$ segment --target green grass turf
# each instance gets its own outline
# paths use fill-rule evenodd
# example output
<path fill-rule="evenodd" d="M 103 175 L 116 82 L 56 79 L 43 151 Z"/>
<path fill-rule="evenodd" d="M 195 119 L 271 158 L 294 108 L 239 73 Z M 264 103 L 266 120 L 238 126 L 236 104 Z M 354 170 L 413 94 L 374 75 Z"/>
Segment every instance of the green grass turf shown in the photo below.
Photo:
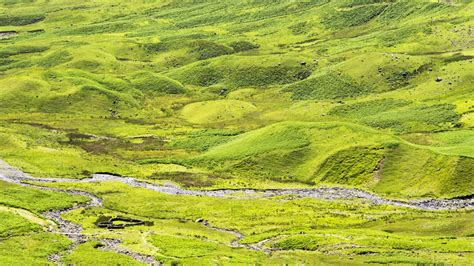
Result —
<path fill-rule="evenodd" d="M 472 211 L 436 212 L 423 211 L 387 206 L 375 206 L 359 201 L 329 201 L 310 199 L 287 199 L 283 197 L 264 199 L 225 199 L 202 197 L 168 195 L 137 188 L 132 188 L 120 183 L 106 182 L 98 184 L 79 184 L 55 183 L 50 186 L 80 188 L 100 195 L 104 200 L 105 207 L 113 212 L 101 209 L 93 209 L 86 211 L 77 210 L 66 217 L 83 225 L 89 233 L 99 233 L 105 237 L 110 234 L 124 239 L 124 246 L 155 256 L 160 260 L 174 260 L 186 262 L 190 259 L 198 259 L 204 262 L 211 258 L 221 260 L 229 256 L 228 245 L 233 236 L 223 232 L 212 231 L 193 221 L 199 218 L 205 218 L 213 226 L 235 229 L 243 233 L 242 243 L 254 243 L 270 237 L 275 237 L 266 245 L 277 247 L 284 250 L 296 250 L 317 251 L 302 256 L 303 261 L 311 261 L 311 256 L 324 260 L 324 253 L 348 255 L 361 262 L 402 259 L 408 262 L 422 261 L 429 262 L 463 262 L 472 259 L 468 253 L 467 257 L 459 257 L 457 253 L 472 250 L 470 242 L 473 228 L 470 222 Z M 122 232 L 112 233 L 96 227 L 94 223 L 98 216 L 120 215 L 121 212 L 155 222 L 153 226 L 131 227 Z M 293 254 L 280 251 L 269 257 L 254 253 L 250 258 L 263 260 L 288 259 Z M 251 256 L 248 251 L 237 249 L 230 262 L 244 262 L 242 255 Z M 333 250 L 341 245 L 347 248 Z M 365 256 L 369 253 L 376 256 Z M 148 202 L 145 207 L 142 202 Z"/>
<path fill-rule="evenodd" d="M 273 188 L 330 185 L 357 187 L 392 198 L 449 197 L 472 195 L 474 191 L 474 90 L 472 34 L 474 2 L 470 1 L 317 0 L 313 1 L 125 1 L 5 0 L 0 3 L 0 32 L 17 32 L 0 40 L 0 158 L 34 176 L 84 178 L 95 172 L 110 172 L 161 183 L 171 182 L 191 188 Z M 155 213 L 134 213 L 161 222 L 161 218 L 194 219 L 219 215 L 213 222 L 243 230 L 249 242 L 262 238 L 261 232 L 278 237 L 266 244 L 288 250 L 268 258 L 263 254 L 228 247 L 229 238 L 201 228 L 203 238 L 176 234 L 153 233 L 147 227 L 124 238 L 127 244 L 138 249 L 144 236 L 150 244 L 143 249 L 169 264 L 178 263 L 190 264 L 198 257 L 205 264 L 254 264 L 298 262 L 310 264 L 407 263 L 443 262 L 457 265 L 473 259 L 466 242 L 473 230 L 467 223 L 470 214 L 434 213 L 401 215 L 378 208 L 376 212 L 386 218 L 370 221 L 366 208 L 302 200 L 306 212 L 318 222 L 331 225 L 332 231 L 303 230 L 301 236 L 296 234 L 308 219 L 297 216 L 298 225 L 287 227 L 293 217 L 289 215 L 269 227 L 267 217 L 275 223 L 281 210 L 300 210 L 294 203 L 277 207 L 278 199 L 258 201 L 262 210 L 249 214 L 255 206 L 245 203 L 233 209 L 256 223 L 250 224 L 226 210 L 235 201 L 186 198 L 183 203 L 170 196 L 137 192 L 119 187 L 133 205 L 117 196 L 102 212 L 134 212 L 164 200 Z M 25 264 L 45 264 L 47 255 L 63 249 L 68 241 L 57 235 L 38 231 L 38 224 L 17 228 L 8 222 L 4 232 L 35 228 L 29 236 L 8 236 L 0 241 L 0 263 L 10 264 L 25 256 Z M 37 214 L 51 208 L 63 208 L 86 199 L 19 187 L 1 182 L 0 203 Z M 130 263 L 127 257 L 95 249 L 91 241 L 77 248 L 67 259 L 72 264 L 90 264 L 92 258 Z M 98 214 L 85 210 L 68 216 L 86 226 Z M 362 220 L 370 224 L 370 229 L 336 231 L 346 223 Z M 194 230 L 196 226 L 172 221 L 165 228 L 174 232 L 183 227 Z M 350 217 L 324 214 L 332 211 L 351 212 Z M 167 216 L 177 205 L 182 212 L 177 217 Z M 355 248 L 335 254 L 340 248 L 336 242 Z M 9 221 L 23 220 L 6 212 Z M 190 206 L 203 206 L 200 210 L 185 211 Z M 31 249 L 20 250 L 26 242 Z M 454 225 L 458 222 L 462 225 L 457 232 Z M 372 242 L 381 244 L 372 250 Z"/>

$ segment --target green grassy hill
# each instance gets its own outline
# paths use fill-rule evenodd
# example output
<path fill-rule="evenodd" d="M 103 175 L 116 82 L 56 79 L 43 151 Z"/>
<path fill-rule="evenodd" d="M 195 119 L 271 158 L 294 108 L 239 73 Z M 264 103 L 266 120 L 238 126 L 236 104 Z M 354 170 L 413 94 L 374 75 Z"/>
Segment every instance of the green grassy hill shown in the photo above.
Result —
<path fill-rule="evenodd" d="M 344 0 L 280 1 L 191 1 L 157 0 L 129 1 L 3 0 L 0 4 L 0 158 L 34 176 L 84 178 L 96 172 L 110 172 L 160 183 L 171 182 L 194 189 L 311 187 L 328 186 L 356 187 L 390 198 L 404 199 L 461 197 L 474 195 L 474 49 L 473 45 L 474 3 L 469 0 L 447 1 Z M 285 237 L 277 238 L 272 245 L 284 249 L 317 250 L 318 235 L 300 239 L 285 231 Z M 89 263 L 82 254 L 95 254 L 127 263 L 128 259 L 94 249 L 94 244 L 87 242 L 66 258 L 67 263 Z M 152 236 L 150 241 L 158 247 L 172 242 L 179 247 L 182 239 Z M 167 262 L 180 261 L 178 252 L 169 249 L 169 255 L 161 257 Z M 21 219 L 19 229 L 34 232 L 37 228 Z M 233 252 L 215 247 L 206 247 L 225 254 Z M 435 257 L 444 262 L 459 262 L 450 258 Z M 286 255 L 270 262 L 285 263 Z M 236 260 L 247 265 L 255 261 Z M 33 211 L 31 206 L 19 206 Z"/>
<path fill-rule="evenodd" d="M 85 177 L 84 172 L 107 171 L 147 178 L 156 173 L 155 162 L 172 162 L 207 171 L 232 173 L 233 178 L 271 179 L 297 181 L 314 184 L 329 183 L 367 186 L 373 190 L 390 171 L 375 171 L 374 163 L 402 148 L 404 156 L 395 165 L 409 167 L 410 156 L 423 152 L 430 158 L 445 156 L 445 162 L 463 159 L 469 166 L 474 155 L 470 146 L 472 122 L 472 70 L 473 50 L 468 40 L 472 23 L 472 4 L 422 1 L 313 1 L 306 3 L 273 3 L 261 2 L 235 3 L 228 1 L 194 3 L 188 2 L 113 3 L 105 1 L 80 5 L 57 1 L 32 5 L 12 1 L 3 4 L 0 31 L 17 31 L 17 35 L 1 40 L 0 105 L 3 131 L 8 137 L 1 152 L 3 158 L 33 173 L 44 175 Z M 461 196 L 472 192 L 472 188 L 441 192 L 437 187 L 451 184 L 452 178 L 440 178 L 438 171 L 421 166 L 416 184 L 423 186 L 424 179 L 432 180 L 431 188 L 403 194 L 399 187 L 382 187 L 378 190 L 408 196 Z M 352 152 L 358 157 L 368 158 L 354 174 L 350 169 L 343 169 L 337 174 L 325 168 L 339 161 L 343 168 L 350 168 Z M 318 131 L 318 122 L 335 124 L 334 131 Z M 433 136 L 449 136 L 459 141 L 424 141 Z M 65 164 L 53 165 L 44 162 L 59 155 Z M 93 134 L 93 138 L 75 138 L 81 134 Z M 202 129 L 217 131 L 199 136 Z M 242 135 L 222 133 L 229 129 Z M 49 136 L 39 142 L 38 134 Z M 366 150 L 381 149 L 375 155 Z M 197 138 L 199 143 L 189 145 Z"/>

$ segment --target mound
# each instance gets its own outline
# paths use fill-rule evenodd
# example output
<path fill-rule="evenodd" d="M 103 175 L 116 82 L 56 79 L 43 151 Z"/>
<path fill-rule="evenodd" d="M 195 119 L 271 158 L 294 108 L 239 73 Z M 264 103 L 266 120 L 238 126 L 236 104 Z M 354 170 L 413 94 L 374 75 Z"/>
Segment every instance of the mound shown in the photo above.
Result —
<path fill-rule="evenodd" d="M 351 104 L 334 107 L 329 113 L 340 117 L 347 117 L 359 121 L 376 128 L 388 128 L 400 132 L 406 132 L 429 131 L 443 129 L 448 129 L 456 126 L 461 117 L 455 110 L 455 106 L 450 104 L 444 104 L 428 105 L 424 104 L 416 105 L 410 104 L 410 102 L 405 100 L 384 99 Z"/>
<path fill-rule="evenodd" d="M 337 152 L 328 158 L 321 166 L 317 174 L 320 178 L 315 179 L 319 182 L 336 184 L 359 185 L 367 186 L 374 183 L 376 177 L 381 178 L 374 173 L 383 158 L 384 149 L 380 147 L 355 147 L 342 150 Z"/>
<path fill-rule="evenodd" d="M 255 177 L 287 180 L 310 181 L 318 167 L 322 163 L 332 154 L 336 151 L 357 145 L 379 145 L 395 141 L 386 135 L 378 133 L 368 128 L 345 123 L 330 122 L 326 123 L 298 122 L 282 122 L 245 133 L 224 144 L 213 148 L 194 160 L 206 164 L 213 164 L 225 170 Z"/>
<path fill-rule="evenodd" d="M 209 123 L 222 122 L 238 119 L 244 116 L 257 110 L 255 106 L 247 102 L 240 101 L 236 100 L 219 100 L 215 101 L 210 101 L 198 102 L 186 105 L 182 111 L 182 116 L 188 121 L 192 123 L 201 124 Z"/>
<path fill-rule="evenodd" d="M 0 26 L 22 26 L 39 22 L 45 19 L 45 16 L 36 14 L 32 15 L 23 15 L 15 16 L 3 15 L 3 13 L 1 17 L 0 15 Z"/>
<path fill-rule="evenodd" d="M 411 56 L 399 54 L 377 53 L 370 53 L 359 56 L 356 56 L 339 64 L 337 69 L 351 77 L 351 78 L 374 88 L 379 92 L 397 89 L 409 85 L 412 80 L 425 71 L 427 71 L 432 64 L 430 60 L 422 56 Z"/>
<path fill-rule="evenodd" d="M 132 85 L 137 89 L 145 93 L 150 94 L 181 94 L 186 92 L 186 88 L 179 82 L 162 75 L 156 75 L 149 72 L 140 72 L 133 75 L 131 79 Z"/>
<path fill-rule="evenodd" d="M 439 155 L 427 149 L 418 149 L 404 145 L 400 145 L 385 154 L 385 158 L 379 167 L 380 179 L 372 188 L 375 192 L 397 195 L 410 196 L 441 197 L 450 197 L 467 195 L 471 194 L 474 189 L 474 184 L 472 181 L 472 175 L 474 168 L 474 159 L 465 157 Z"/>
<path fill-rule="evenodd" d="M 333 99 L 355 97 L 368 94 L 372 91 L 372 88 L 358 83 L 346 75 L 329 72 L 330 73 L 321 74 L 287 86 L 284 90 L 292 92 L 292 98 L 296 100 L 304 100 L 311 99 L 318 100 Z"/>
<path fill-rule="evenodd" d="M 191 46 L 192 47 L 191 52 L 197 53 L 199 58 L 197 59 L 202 60 L 219 56 L 233 53 L 234 51 L 233 49 L 227 46 L 210 41 L 203 40 L 199 40 L 192 43 Z"/>
<path fill-rule="evenodd" d="M 260 47 L 259 45 L 248 41 L 242 40 L 240 41 L 231 42 L 228 46 L 232 47 L 235 52 L 239 52 L 246 51 L 259 48 Z"/>
<path fill-rule="evenodd" d="M 0 58 L 7 58 L 11 56 L 19 55 L 24 54 L 39 53 L 48 50 L 48 47 L 44 46 L 30 46 L 23 45 L 19 46 L 8 46 L 1 49 L 0 50 Z"/>
<path fill-rule="evenodd" d="M 0 110 L 6 113 L 8 112 L 35 111 L 39 103 L 37 99 L 40 96 L 48 95 L 49 90 L 48 89 L 47 83 L 40 79 L 28 77 L 11 77 L 11 78 L 0 80 L 0 86 L 3 90 L 0 90 Z"/>
<path fill-rule="evenodd" d="M 221 83 L 230 88 L 237 88 L 249 86 L 262 87 L 273 85 L 287 84 L 305 79 L 312 74 L 311 67 L 300 64 L 301 58 L 290 58 L 279 56 L 257 56 L 249 58 L 236 56 L 232 55 L 225 58 L 217 58 L 211 61 L 194 63 L 170 72 L 171 77 L 184 83 L 201 86 L 208 86 Z"/>

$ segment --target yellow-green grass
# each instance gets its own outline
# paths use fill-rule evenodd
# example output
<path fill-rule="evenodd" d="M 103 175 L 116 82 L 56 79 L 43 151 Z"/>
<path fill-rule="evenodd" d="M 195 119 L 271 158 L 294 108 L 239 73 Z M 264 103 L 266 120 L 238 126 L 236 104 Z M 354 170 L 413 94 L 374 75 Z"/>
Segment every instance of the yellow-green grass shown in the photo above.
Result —
<path fill-rule="evenodd" d="M 4 265 L 14 265 L 22 263 L 32 265 L 40 264 L 45 265 L 52 263 L 48 258 L 49 255 L 61 252 L 67 249 L 67 247 L 72 243 L 66 237 L 61 235 L 43 232 L 21 236 L 11 237 L 4 240 L 0 241 L 0 259 Z"/>
<path fill-rule="evenodd" d="M 52 224 L 52 222 L 45 219 L 39 217 L 31 212 L 24 209 L 4 206 L 0 206 L 0 211 L 4 212 L 5 213 L 11 213 L 20 216 L 26 220 L 34 224 L 37 224 L 43 226 L 47 226 Z"/>
<path fill-rule="evenodd" d="M 75 265 L 89 265 L 93 264 L 98 265 L 147 265 L 137 261 L 130 257 L 125 255 L 116 253 L 112 251 L 105 250 L 101 250 L 97 248 L 99 242 L 90 241 L 80 245 L 75 248 L 71 253 L 64 257 L 64 262 L 68 264 Z"/>
<path fill-rule="evenodd" d="M 471 69 L 474 54 L 470 43 L 474 3 L 467 1 L 390 1 L 360 0 L 295 2 L 175 1 L 115 1 L 75 2 L 59 0 L 29 2 L 6 0 L 0 4 L 0 31 L 18 31 L 17 35 L 0 40 L 0 158 L 35 176 L 84 178 L 95 172 L 109 172 L 143 178 L 162 184 L 170 181 L 190 188 L 272 188 L 329 185 L 359 187 L 394 198 L 466 196 L 473 193 L 473 77 Z M 143 236 L 165 250 L 158 258 L 170 264 L 174 262 L 193 263 L 193 248 L 203 264 L 246 264 L 299 262 L 309 264 L 406 263 L 435 263 L 465 264 L 471 253 L 460 251 L 466 257 L 460 257 L 450 249 L 461 244 L 473 229 L 465 224 L 471 214 L 457 213 L 418 217 L 404 216 L 392 224 L 392 214 L 386 214 L 374 230 L 338 232 L 339 228 L 323 233 L 295 228 L 289 234 L 284 221 L 273 226 L 270 236 L 281 235 L 266 245 L 310 247 L 321 238 L 329 240 L 321 245 L 334 251 L 331 240 L 337 239 L 355 245 L 369 245 L 364 237 L 383 244 L 376 249 L 355 248 L 341 254 L 325 255 L 326 249 L 277 252 L 268 262 L 265 256 L 227 247 L 228 239 L 209 249 L 209 241 L 188 235 L 150 234 L 149 228 L 132 229 L 123 238 L 127 246 L 137 248 Z M 49 194 L 38 206 L 30 199 L 41 194 L 15 189 L 5 185 L 7 205 L 26 209 L 36 214 L 48 208 L 68 206 L 75 201 L 68 197 L 62 202 Z M 91 256 L 121 260 L 122 256 L 97 250 L 89 242 L 71 255 L 71 263 L 88 263 Z M 323 213 L 332 208 L 364 219 L 373 215 L 358 207 L 326 205 Z M 88 229 L 95 214 L 86 211 L 67 215 Z M 186 206 L 202 206 L 202 212 L 178 216 L 187 218 L 212 217 L 215 211 L 194 201 Z M 47 263 L 45 254 L 65 247 L 44 245 L 48 252 L 31 253 L 40 264 Z M 30 246 L 36 250 L 45 241 L 65 239 L 41 233 Z M 0 261 L 12 264 L 25 254 L 14 245 L 15 252 L 3 256 Z M 132 211 L 145 209 L 156 202 L 155 195 L 144 201 L 136 199 Z M 172 221 L 163 228 L 195 228 L 198 224 Z M 264 200 L 253 203 L 276 213 L 296 206 L 269 207 Z M 155 213 L 168 213 L 181 204 L 174 198 L 173 204 L 161 206 Z M 266 219 L 251 226 L 264 229 Z M 27 243 L 27 239 L 20 237 L 10 241 Z M 123 202 L 115 211 L 126 213 Z M 461 224 L 459 231 L 453 230 L 455 221 Z M 461 239 L 439 240 L 447 235 Z M 245 217 L 250 220 L 260 219 L 252 214 Z M 245 213 L 247 206 L 233 210 Z M 337 215 L 334 224 L 346 218 Z M 226 212 L 221 217 L 237 218 Z M 120 234 L 103 231 L 103 236 Z M 187 257 L 173 258 L 182 252 Z M 142 196 L 136 192 L 127 198 Z M 215 219 L 218 225 L 230 225 Z M 256 241 L 265 237 L 254 234 Z M 218 201 L 228 208 L 228 202 Z M 294 216 L 284 216 L 288 222 Z"/>
<path fill-rule="evenodd" d="M 68 194 L 23 187 L 19 185 L 8 183 L 0 180 L 2 187 L 0 201 L 1 204 L 7 206 L 24 209 L 34 213 L 38 215 L 42 212 L 52 209 L 62 209 L 73 206 L 73 204 L 85 202 L 89 200 L 88 197 L 67 195 Z"/>
<path fill-rule="evenodd" d="M 256 111 L 258 109 L 250 103 L 242 101 L 234 100 L 219 100 L 217 101 L 208 101 L 200 102 L 189 104 L 184 107 L 182 111 L 182 115 L 188 122 L 199 124 L 203 124 L 223 122 L 231 120 L 235 120 Z"/>
<path fill-rule="evenodd" d="M 119 215 L 122 211 L 129 215 L 156 222 L 152 227 L 132 227 L 114 235 L 124 239 L 124 245 L 131 248 L 148 252 L 165 261 L 177 260 L 185 262 L 189 259 L 202 260 L 205 264 L 208 259 L 224 259 L 232 255 L 230 262 L 245 262 L 242 256 L 253 254 L 253 258 L 261 260 L 283 258 L 295 255 L 281 251 L 268 258 L 263 253 L 249 252 L 239 249 L 229 249 L 227 246 L 233 235 L 225 233 L 212 231 L 199 224 L 192 222 L 199 218 L 207 219 L 212 226 L 238 230 L 246 236 L 241 243 L 254 243 L 270 237 L 276 237 L 264 245 L 291 250 L 315 250 L 301 255 L 304 262 L 314 255 L 319 259 L 332 259 L 321 254 L 328 252 L 354 257 L 359 262 L 368 262 L 372 260 L 393 260 L 399 258 L 405 261 L 415 261 L 455 263 L 462 263 L 473 259 L 469 253 L 472 248 L 470 239 L 473 229 L 469 222 L 472 217 L 471 211 L 439 212 L 422 211 L 388 206 L 371 205 L 360 201 L 329 201 L 313 199 L 287 199 L 283 197 L 264 199 L 227 199 L 163 194 L 139 188 L 133 188 L 120 183 L 106 182 L 98 184 L 81 184 L 55 183 L 48 186 L 63 187 L 72 187 L 96 193 L 104 199 L 104 206 L 114 212 L 96 209 L 71 213 L 66 216 L 83 225 L 88 232 L 100 233 L 105 237 L 110 233 L 93 225 L 99 215 Z M 423 225 L 423 230 L 414 230 L 415 226 Z M 458 252 L 466 252 L 464 257 L 458 256 Z M 348 249 L 339 249 L 342 242 Z M 150 245 L 159 248 L 154 250 Z M 376 256 L 365 256 L 369 253 Z M 148 202 L 144 208 L 143 202 Z M 123 201 L 124 196 L 129 200 Z"/>

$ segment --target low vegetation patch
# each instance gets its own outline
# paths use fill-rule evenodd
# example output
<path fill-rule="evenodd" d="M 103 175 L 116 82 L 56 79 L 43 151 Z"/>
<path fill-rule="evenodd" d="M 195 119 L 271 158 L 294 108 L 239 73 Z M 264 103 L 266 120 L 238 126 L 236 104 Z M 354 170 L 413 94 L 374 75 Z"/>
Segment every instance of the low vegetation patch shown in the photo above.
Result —
<path fill-rule="evenodd" d="M 235 100 L 219 100 L 217 101 L 211 101 L 199 102 L 186 105 L 181 112 L 183 117 L 190 122 L 199 124 L 208 123 L 224 122 L 226 121 L 238 119 L 257 110 L 255 106 L 249 103 L 241 101 Z"/>
<path fill-rule="evenodd" d="M 305 100 L 310 99 L 319 100 L 345 98 L 350 98 L 368 94 L 373 90 L 368 85 L 359 84 L 348 76 L 331 72 L 311 77 L 303 81 L 288 85 L 284 90 L 292 93 L 292 98 L 296 100 Z"/>
<path fill-rule="evenodd" d="M 14 16 L 5 15 L 1 15 L 0 18 L 0 26 L 22 26 L 39 22 L 47 18 L 43 15 L 24 15 L 18 16 L 12 15 Z"/>
<path fill-rule="evenodd" d="M 161 75 L 157 75 L 147 72 L 140 72 L 132 76 L 131 82 L 134 87 L 139 90 L 145 93 L 154 95 L 165 94 L 181 94 L 186 92 L 186 88 L 179 82 L 170 78 Z"/>
<path fill-rule="evenodd" d="M 230 43 L 229 46 L 232 47 L 235 52 L 239 52 L 251 50 L 256 49 L 260 47 L 258 44 L 251 42 L 243 40 L 239 40 L 241 41 L 235 41 Z"/>
<path fill-rule="evenodd" d="M 200 40 L 191 44 L 191 52 L 197 53 L 198 55 L 198 59 L 201 60 L 207 59 L 223 55 L 230 54 L 234 52 L 234 50 L 230 47 L 210 41 Z"/>

